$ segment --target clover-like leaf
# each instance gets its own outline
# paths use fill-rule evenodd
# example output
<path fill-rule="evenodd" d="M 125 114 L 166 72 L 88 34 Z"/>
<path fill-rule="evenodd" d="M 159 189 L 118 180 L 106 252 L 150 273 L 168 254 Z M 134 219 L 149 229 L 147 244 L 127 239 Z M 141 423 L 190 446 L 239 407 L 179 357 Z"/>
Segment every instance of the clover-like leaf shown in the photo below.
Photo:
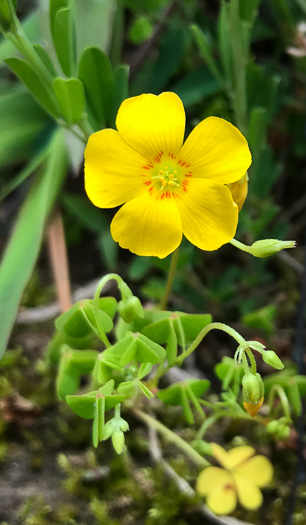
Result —
<path fill-rule="evenodd" d="M 156 364 L 162 362 L 166 356 L 166 351 L 159 345 L 155 343 L 140 333 L 129 333 L 120 341 L 111 347 L 104 351 L 103 356 L 105 362 L 113 363 L 122 367 L 127 365 L 130 362 L 134 360 L 143 363 L 147 363 Z"/>
<path fill-rule="evenodd" d="M 80 383 L 80 375 L 91 372 L 94 367 L 98 353 L 96 350 L 76 350 L 71 348 L 67 345 L 63 344 L 60 351 L 61 355 L 57 380 L 57 392 L 60 399 L 64 399 L 66 395 L 75 393 Z"/>
<path fill-rule="evenodd" d="M 182 406 L 186 420 L 190 423 L 194 422 L 193 414 L 192 413 L 189 402 L 191 401 L 199 412 L 203 415 L 203 413 L 198 399 L 206 392 L 210 385 L 209 381 L 205 379 L 204 380 L 191 378 L 174 384 L 167 388 L 158 392 L 157 396 L 164 402 L 169 405 L 176 406 Z"/>

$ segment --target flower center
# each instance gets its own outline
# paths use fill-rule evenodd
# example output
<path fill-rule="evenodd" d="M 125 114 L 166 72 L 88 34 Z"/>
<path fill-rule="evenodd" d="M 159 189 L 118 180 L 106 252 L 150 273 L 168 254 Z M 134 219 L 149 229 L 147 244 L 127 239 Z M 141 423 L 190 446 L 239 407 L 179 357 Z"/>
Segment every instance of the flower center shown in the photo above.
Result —
<path fill-rule="evenodd" d="M 155 196 L 155 198 L 159 199 L 175 197 L 179 197 L 182 192 L 186 192 L 189 181 L 188 179 L 192 176 L 190 165 L 186 161 L 179 159 L 172 153 L 165 154 L 161 151 L 153 160 L 144 166 L 142 172 L 143 182 L 150 194 Z"/>
<path fill-rule="evenodd" d="M 165 166 L 164 169 L 159 170 L 157 175 L 152 175 L 152 180 L 155 180 L 160 182 L 160 190 L 164 190 L 168 185 L 171 188 L 180 186 L 177 176 L 178 172 L 177 170 L 172 168 L 168 166 Z"/>

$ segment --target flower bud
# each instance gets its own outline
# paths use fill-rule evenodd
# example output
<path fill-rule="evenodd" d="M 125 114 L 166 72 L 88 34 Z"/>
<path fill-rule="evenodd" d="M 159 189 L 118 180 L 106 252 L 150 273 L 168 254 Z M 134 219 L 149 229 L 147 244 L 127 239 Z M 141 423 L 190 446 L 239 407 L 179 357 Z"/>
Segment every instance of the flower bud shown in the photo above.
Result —
<path fill-rule="evenodd" d="M 295 241 L 282 241 L 275 239 L 267 239 L 263 240 L 260 240 L 253 243 L 248 250 L 253 256 L 261 258 L 267 257 L 279 252 L 284 249 L 294 248 L 296 244 Z"/>
<path fill-rule="evenodd" d="M 274 351 L 270 350 L 266 351 L 265 350 L 262 354 L 263 361 L 270 366 L 278 370 L 282 370 L 284 367 L 283 363 L 282 362 Z"/>
<path fill-rule="evenodd" d="M 276 437 L 280 440 L 284 441 L 287 440 L 290 434 L 290 430 L 289 426 L 282 424 L 281 424 L 278 429 L 276 435 Z"/>
<path fill-rule="evenodd" d="M 274 420 L 272 421 L 271 421 L 267 424 L 266 429 L 269 434 L 274 434 L 277 430 L 279 423 L 278 425 L 278 421 Z"/>
<path fill-rule="evenodd" d="M 256 416 L 264 401 L 264 387 L 263 382 L 261 377 L 258 373 L 254 374 L 249 372 L 242 378 L 243 394 L 244 401 L 243 403 L 246 410 L 252 417 Z"/>
<path fill-rule="evenodd" d="M 144 313 L 142 305 L 139 299 L 133 295 L 128 298 L 120 301 L 118 305 L 118 309 L 119 313 L 125 322 L 129 323 L 133 321 L 137 318 L 144 318 Z"/>
<path fill-rule="evenodd" d="M 281 420 L 274 420 L 268 423 L 266 428 L 267 428 L 268 433 L 273 434 L 276 439 L 279 440 L 283 440 L 281 441 L 288 439 L 288 438 L 290 434 L 290 428 L 286 422 L 285 423 L 284 418 L 279 419 Z"/>
<path fill-rule="evenodd" d="M 250 372 L 246 374 L 242 379 L 243 393 L 244 401 L 247 403 L 251 403 L 255 404 L 259 402 L 264 395 L 264 387 L 263 382 L 261 377 L 259 373 L 254 374 Z"/>
<path fill-rule="evenodd" d="M 121 430 L 116 430 L 112 435 L 112 443 L 115 450 L 118 454 L 121 454 L 122 451 L 125 443 L 125 439 L 124 434 Z"/>

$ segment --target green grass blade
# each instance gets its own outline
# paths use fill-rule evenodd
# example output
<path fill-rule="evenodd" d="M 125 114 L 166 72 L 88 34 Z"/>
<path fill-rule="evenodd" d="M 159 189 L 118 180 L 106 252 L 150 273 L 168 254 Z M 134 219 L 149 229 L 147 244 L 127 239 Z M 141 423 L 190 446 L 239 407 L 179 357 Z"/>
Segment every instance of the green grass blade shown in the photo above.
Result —
<path fill-rule="evenodd" d="M 46 220 L 55 200 L 66 173 L 67 161 L 66 148 L 64 143 L 62 131 L 57 131 L 51 140 L 49 152 L 44 171 L 38 175 L 22 207 L 13 232 L 4 255 L 0 269 L 0 357 L 2 357 L 6 347 L 18 308 L 22 293 L 30 277 L 39 252 Z"/>

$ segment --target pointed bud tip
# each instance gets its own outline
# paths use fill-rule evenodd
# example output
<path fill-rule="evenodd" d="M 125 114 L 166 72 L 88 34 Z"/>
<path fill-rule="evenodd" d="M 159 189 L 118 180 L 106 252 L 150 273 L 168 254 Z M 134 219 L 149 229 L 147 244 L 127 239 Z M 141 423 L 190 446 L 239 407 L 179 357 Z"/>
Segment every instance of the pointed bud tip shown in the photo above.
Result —
<path fill-rule="evenodd" d="M 259 411 L 263 403 L 264 399 L 264 397 L 262 397 L 258 403 L 253 403 L 243 402 L 244 407 L 251 417 L 255 417 Z"/>

